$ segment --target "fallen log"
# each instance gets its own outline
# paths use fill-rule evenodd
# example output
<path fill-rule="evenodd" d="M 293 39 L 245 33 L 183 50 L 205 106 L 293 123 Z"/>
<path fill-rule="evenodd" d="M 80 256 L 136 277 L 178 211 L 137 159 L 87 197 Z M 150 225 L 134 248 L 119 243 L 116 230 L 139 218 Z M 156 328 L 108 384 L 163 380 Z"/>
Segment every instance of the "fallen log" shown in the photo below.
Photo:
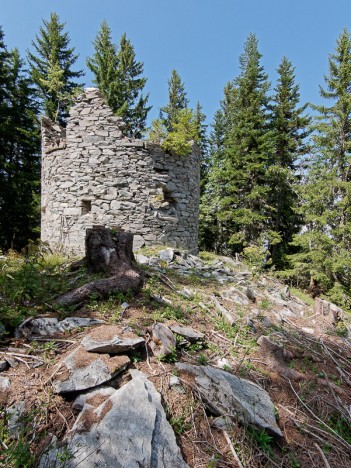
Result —
<path fill-rule="evenodd" d="M 97 279 L 59 297 L 56 301 L 56 305 L 63 307 L 83 303 L 91 297 L 95 295 L 100 298 L 106 297 L 113 293 L 125 293 L 129 291 L 134 292 L 138 291 L 142 285 L 142 277 L 138 271 L 133 267 L 135 261 L 132 249 L 133 241 L 133 234 L 126 232 L 116 232 L 106 228 L 98 226 L 87 230 L 85 243 L 86 245 L 86 252 L 85 263 L 88 269 L 92 273 L 104 273 L 108 278 Z"/>

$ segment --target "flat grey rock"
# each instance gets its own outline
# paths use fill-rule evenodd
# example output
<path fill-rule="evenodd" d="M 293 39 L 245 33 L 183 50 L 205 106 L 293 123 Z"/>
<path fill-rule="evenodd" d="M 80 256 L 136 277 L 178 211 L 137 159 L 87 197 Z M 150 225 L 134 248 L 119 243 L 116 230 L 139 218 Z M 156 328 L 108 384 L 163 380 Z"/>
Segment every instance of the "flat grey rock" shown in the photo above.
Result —
<path fill-rule="evenodd" d="M 100 388 L 83 393 L 78 396 L 73 403 L 72 408 L 81 411 L 86 403 L 92 406 L 96 407 L 100 405 L 105 400 L 111 396 L 116 390 L 115 388 L 111 387 L 100 387 Z M 97 401 L 101 402 L 97 405 L 95 404 L 96 400 Z"/>
<path fill-rule="evenodd" d="M 4 376 L 0 376 L 0 391 L 4 391 L 8 389 L 10 387 L 11 383 L 9 378 Z"/>
<path fill-rule="evenodd" d="M 244 305 L 245 306 L 250 304 L 250 301 L 245 293 L 239 289 L 234 287 L 232 287 L 224 292 L 223 295 L 235 303 L 240 305 Z"/>
<path fill-rule="evenodd" d="M 160 323 L 156 323 L 152 329 L 152 337 L 153 343 L 158 346 L 152 347 L 153 353 L 157 356 L 166 356 L 173 353 L 176 347 L 176 339 L 172 332 L 170 328 Z"/>
<path fill-rule="evenodd" d="M 174 256 L 174 251 L 171 249 L 164 249 L 166 250 L 161 250 L 159 253 L 159 257 L 160 259 L 165 261 L 168 263 L 169 263 L 173 260 Z"/>
<path fill-rule="evenodd" d="M 33 335 L 44 336 L 51 336 L 63 333 L 75 328 L 88 327 L 104 323 L 103 321 L 92 318 L 76 317 L 69 317 L 61 321 L 56 318 L 45 318 L 38 318 L 24 321 L 16 330 L 15 335 L 17 337 L 32 337 Z"/>
<path fill-rule="evenodd" d="M 296 314 L 294 312 L 289 309 L 285 308 L 284 308 L 280 310 L 279 310 L 278 314 L 283 317 L 296 317 Z"/>
<path fill-rule="evenodd" d="M 145 375 L 137 371 L 132 371 L 133 379 L 121 388 L 117 390 L 103 403 L 97 409 L 86 404 L 70 432 L 72 436 L 66 439 L 64 448 L 52 448 L 48 453 L 43 455 L 39 464 L 41 468 L 62 466 L 59 460 L 63 455 L 68 453 L 70 457 L 65 463 L 65 468 L 72 468 L 79 465 L 85 468 L 105 467 L 116 468 L 187 468 L 188 466 L 184 461 L 179 448 L 172 428 L 167 420 L 166 415 L 161 403 L 161 397 L 152 383 L 147 380 Z"/>
<path fill-rule="evenodd" d="M 177 334 L 183 337 L 190 342 L 204 341 L 205 335 L 202 333 L 197 332 L 192 329 L 192 328 L 188 327 L 184 327 L 177 325 L 173 325 L 169 327 L 172 331 L 172 332 Z"/>
<path fill-rule="evenodd" d="M 169 387 L 179 393 L 184 394 L 185 392 L 180 380 L 176 375 L 171 375 L 169 381 Z"/>
<path fill-rule="evenodd" d="M 136 261 L 141 265 L 148 265 L 149 263 L 149 258 L 142 254 L 136 254 L 135 257 Z"/>
<path fill-rule="evenodd" d="M 104 325 L 93 330 L 89 335 L 85 336 L 81 342 L 81 344 L 86 351 L 97 353 L 104 353 L 117 354 L 131 351 L 145 343 L 144 339 L 129 331 L 123 331 L 119 326 L 112 326 Z"/>
<path fill-rule="evenodd" d="M 130 361 L 128 357 L 123 355 L 110 358 L 108 355 L 102 355 L 85 351 L 80 345 L 62 361 L 63 376 L 59 374 L 54 384 L 55 393 L 65 393 L 89 389 L 102 384 L 110 380 L 119 373 L 123 371 L 128 365 Z"/>
<path fill-rule="evenodd" d="M 299 304 L 297 302 L 293 301 L 288 301 L 287 306 L 288 308 L 294 312 L 294 313 L 302 316 L 306 307 L 305 305 Z"/>
<path fill-rule="evenodd" d="M 9 355 L 5 355 L 4 359 L 5 359 L 10 367 L 14 368 L 18 367 L 19 363 L 20 362 L 13 357 Z"/>
<path fill-rule="evenodd" d="M 25 401 L 20 401 L 8 408 L 6 408 L 6 412 L 8 423 L 8 428 L 9 434 L 13 437 L 19 437 L 24 428 L 25 422 L 22 417 L 24 415 L 25 407 Z"/>
<path fill-rule="evenodd" d="M 276 422 L 274 406 L 267 392 L 257 385 L 247 380 L 239 378 L 230 373 L 224 371 L 210 366 L 196 366 L 183 363 L 176 363 L 177 368 L 193 376 L 199 392 L 210 411 L 217 416 L 229 416 L 234 419 L 239 419 L 242 423 L 255 425 L 263 429 L 267 429 L 277 435 L 282 436 L 281 431 Z"/>

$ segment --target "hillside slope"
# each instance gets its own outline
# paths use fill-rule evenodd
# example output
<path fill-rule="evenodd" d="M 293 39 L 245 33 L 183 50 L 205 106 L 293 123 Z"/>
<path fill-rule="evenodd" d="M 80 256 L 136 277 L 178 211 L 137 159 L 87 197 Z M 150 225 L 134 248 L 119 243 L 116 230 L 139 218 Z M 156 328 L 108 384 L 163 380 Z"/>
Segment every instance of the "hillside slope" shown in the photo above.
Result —
<path fill-rule="evenodd" d="M 88 276 L 84 268 L 71 272 L 67 262 L 37 256 L 34 260 L 4 257 L 1 261 L 0 298 L 2 318 L 9 333 L 1 338 L 0 373 L 1 422 L 0 426 L 1 450 L 0 461 L 8 466 L 93 466 L 96 456 L 102 457 L 102 466 L 110 465 L 120 457 L 120 466 L 171 466 L 212 467 L 244 466 L 249 467 L 299 467 L 316 466 L 346 467 L 351 465 L 351 345 L 348 335 L 348 314 L 335 318 L 316 313 L 311 298 L 299 291 L 291 291 L 273 277 L 263 274 L 254 274 L 243 264 L 232 259 L 204 253 L 199 258 L 170 250 L 142 252 L 136 257 L 145 277 L 144 287 L 137 296 L 116 295 L 103 302 L 95 298 L 78 310 L 53 310 L 53 300 L 56 295 L 86 281 Z M 143 444 L 128 458 L 116 438 L 107 443 L 102 438 L 99 445 L 80 458 L 74 443 L 84 444 L 91 437 L 103 437 L 105 424 L 113 416 L 111 429 L 122 418 L 124 422 L 118 433 L 130 430 L 131 444 L 137 446 L 138 426 L 144 424 L 143 437 L 150 431 L 150 454 Z M 107 348 L 106 341 L 118 335 L 118 341 L 129 340 L 123 349 Z M 14 333 L 14 322 L 19 312 L 29 320 Z M 103 373 L 95 374 L 97 361 L 106 363 Z M 138 406 L 143 401 L 143 388 L 148 389 L 143 409 Z M 100 349 L 92 348 L 92 342 L 99 342 Z M 94 319 L 93 324 L 77 318 Z M 146 402 L 155 401 L 156 410 Z M 34 282 L 28 291 L 28 278 Z M 158 433 L 158 423 L 165 429 Z M 74 320 L 63 320 L 68 317 L 78 317 Z"/>

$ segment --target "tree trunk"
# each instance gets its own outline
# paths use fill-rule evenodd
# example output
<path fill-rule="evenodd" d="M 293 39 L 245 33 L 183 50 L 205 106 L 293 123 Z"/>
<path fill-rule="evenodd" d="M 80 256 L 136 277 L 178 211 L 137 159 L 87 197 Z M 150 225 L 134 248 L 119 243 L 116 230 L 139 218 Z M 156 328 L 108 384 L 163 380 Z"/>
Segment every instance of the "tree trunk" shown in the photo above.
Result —
<path fill-rule="evenodd" d="M 133 234 L 125 232 L 114 232 L 109 229 L 99 226 L 91 229 L 87 229 L 86 236 L 86 264 L 90 272 L 95 273 L 104 273 L 108 278 L 96 280 L 86 284 L 58 298 L 56 302 L 57 306 L 68 306 L 83 303 L 93 295 L 103 298 L 108 296 L 112 292 L 116 293 L 120 292 L 124 293 L 128 291 L 136 292 L 142 285 L 142 278 L 138 271 L 133 268 L 134 257 L 132 249 L 133 241 Z"/>

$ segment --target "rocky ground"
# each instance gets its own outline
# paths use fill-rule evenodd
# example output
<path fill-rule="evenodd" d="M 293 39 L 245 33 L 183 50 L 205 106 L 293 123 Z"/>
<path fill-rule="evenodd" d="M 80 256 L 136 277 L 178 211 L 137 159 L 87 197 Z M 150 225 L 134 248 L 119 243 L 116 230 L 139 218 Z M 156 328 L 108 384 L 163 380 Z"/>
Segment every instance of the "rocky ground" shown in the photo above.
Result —
<path fill-rule="evenodd" d="M 348 314 L 325 301 L 315 301 L 300 291 L 291 290 L 271 276 L 252 272 L 242 263 L 229 258 L 203 254 L 200 258 L 168 249 L 138 253 L 137 260 L 145 278 L 144 287 L 138 295 L 116 295 L 103 302 L 93 297 L 82 309 L 53 310 L 49 302 L 35 315 L 1 338 L 0 358 L 1 464 L 9 466 L 74 467 L 79 466 L 142 467 L 348 467 L 351 463 L 351 349 Z M 64 270 L 74 285 L 83 274 L 81 270 L 72 273 Z"/>

